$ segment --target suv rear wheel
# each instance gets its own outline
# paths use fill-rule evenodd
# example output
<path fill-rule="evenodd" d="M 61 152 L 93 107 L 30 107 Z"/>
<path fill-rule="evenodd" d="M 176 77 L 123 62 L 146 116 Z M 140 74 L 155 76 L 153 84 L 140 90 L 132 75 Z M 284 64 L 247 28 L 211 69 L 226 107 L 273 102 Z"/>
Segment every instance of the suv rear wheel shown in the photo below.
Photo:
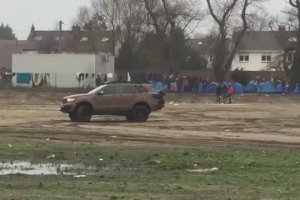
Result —
<path fill-rule="evenodd" d="M 143 122 L 147 121 L 149 116 L 150 112 L 148 108 L 149 107 L 143 106 L 135 106 L 132 112 L 132 116 L 131 114 L 133 120 L 137 122 Z"/>
<path fill-rule="evenodd" d="M 76 120 L 80 122 L 87 122 L 91 121 L 92 115 L 92 110 L 90 106 L 84 105 L 82 105 L 78 107 L 76 113 Z"/>
<path fill-rule="evenodd" d="M 127 121 L 132 122 L 134 121 L 134 119 L 132 115 L 133 114 L 129 114 L 125 115 Z"/>

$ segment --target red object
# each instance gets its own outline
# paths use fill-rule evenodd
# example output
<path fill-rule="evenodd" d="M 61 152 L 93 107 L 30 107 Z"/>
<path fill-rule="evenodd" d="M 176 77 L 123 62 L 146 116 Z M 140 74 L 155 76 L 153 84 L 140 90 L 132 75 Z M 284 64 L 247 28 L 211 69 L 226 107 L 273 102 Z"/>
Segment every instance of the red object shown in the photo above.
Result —
<path fill-rule="evenodd" d="M 231 95 L 234 93 L 234 89 L 233 86 L 230 86 L 228 89 L 228 94 Z"/>

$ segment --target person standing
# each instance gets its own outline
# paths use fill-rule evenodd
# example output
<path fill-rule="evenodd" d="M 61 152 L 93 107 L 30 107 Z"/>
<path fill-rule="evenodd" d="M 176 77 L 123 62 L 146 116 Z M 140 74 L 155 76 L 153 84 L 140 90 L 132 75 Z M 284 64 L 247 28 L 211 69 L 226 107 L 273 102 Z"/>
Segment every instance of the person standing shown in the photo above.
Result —
<path fill-rule="evenodd" d="M 228 95 L 228 89 L 225 83 L 224 83 L 222 87 L 221 97 L 222 97 L 221 103 L 226 104 Z"/>
<path fill-rule="evenodd" d="M 229 83 L 228 92 L 228 96 L 229 104 L 233 103 L 232 102 L 232 97 L 234 93 L 234 88 L 231 83 L 230 85 Z"/>
<path fill-rule="evenodd" d="M 221 102 L 222 88 L 221 84 L 217 84 L 216 93 L 216 99 L 218 104 L 222 103 Z"/>

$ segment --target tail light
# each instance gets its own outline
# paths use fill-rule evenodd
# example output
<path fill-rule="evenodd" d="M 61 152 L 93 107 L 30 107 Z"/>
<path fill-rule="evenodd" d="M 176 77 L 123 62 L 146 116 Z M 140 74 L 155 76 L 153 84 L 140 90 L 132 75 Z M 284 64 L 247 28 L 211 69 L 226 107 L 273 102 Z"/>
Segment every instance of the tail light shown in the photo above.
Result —
<path fill-rule="evenodd" d="M 156 99 L 162 99 L 164 95 L 163 93 L 158 93 L 151 95 Z"/>

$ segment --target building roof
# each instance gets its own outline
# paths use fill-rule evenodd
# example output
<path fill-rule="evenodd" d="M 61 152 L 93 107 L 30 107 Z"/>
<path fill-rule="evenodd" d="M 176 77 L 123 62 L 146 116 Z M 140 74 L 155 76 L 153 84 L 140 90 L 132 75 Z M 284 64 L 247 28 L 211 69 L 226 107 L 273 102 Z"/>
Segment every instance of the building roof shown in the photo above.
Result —
<path fill-rule="evenodd" d="M 246 32 L 241 41 L 239 45 L 237 50 L 240 51 L 264 50 L 266 51 L 271 50 L 269 51 L 276 50 L 282 50 L 286 48 L 294 46 L 296 41 L 297 41 L 296 36 L 296 32 L 292 31 L 286 31 L 282 30 L 280 31 L 250 31 Z M 233 38 L 234 41 L 238 33 L 234 33 Z"/>
<path fill-rule="evenodd" d="M 59 50 L 59 46 L 60 34 L 62 37 L 62 51 L 83 52 L 114 52 L 113 37 L 113 31 L 84 31 L 80 30 L 62 31 L 61 33 L 58 31 L 38 31 L 32 30 L 28 37 L 27 41 L 31 42 L 31 48 L 23 50 L 29 50 L 48 51 L 50 52 Z"/>

